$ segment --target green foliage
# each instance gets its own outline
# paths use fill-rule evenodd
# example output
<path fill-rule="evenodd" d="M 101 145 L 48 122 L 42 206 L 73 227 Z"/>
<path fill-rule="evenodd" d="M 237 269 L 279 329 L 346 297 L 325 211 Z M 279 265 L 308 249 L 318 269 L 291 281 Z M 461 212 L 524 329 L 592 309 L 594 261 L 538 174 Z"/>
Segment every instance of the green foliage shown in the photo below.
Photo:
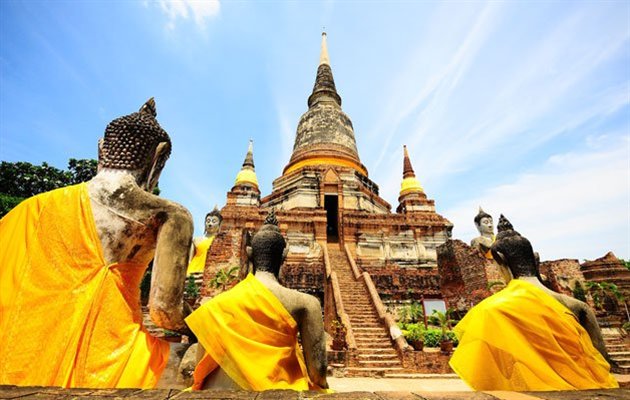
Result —
<path fill-rule="evenodd" d="M 97 161 L 89 159 L 81 159 L 79 160 L 70 158 L 67 171 L 58 169 L 49 165 L 45 162 L 40 166 L 31 164 L 27 162 L 8 162 L 2 161 L 0 164 L 0 193 L 10 198 L 1 200 L 0 211 L 0 216 L 4 215 L 18 203 L 17 198 L 24 199 L 38 194 L 62 187 L 79 183 L 89 180 L 96 174 L 97 166 Z"/>
<path fill-rule="evenodd" d="M 438 347 L 440 346 L 441 338 L 441 331 L 437 329 L 428 329 L 423 332 L 423 338 L 424 346 L 427 347 Z"/>
<path fill-rule="evenodd" d="M 227 267 L 218 271 L 212 279 L 208 283 L 211 288 L 217 289 L 221 288 L 222 291 L 225 291 L 227 287 L 233 283 L 238 279 L 239 266 L 233 266 L 231 267 Z"/>
<path fill-rule="evenodd" d="M 437 326 L 439 326 L 441 330 L 442 335 L 442 339 L 445 340 L 449 339 L 447 332 L 449 332 L 451 328 L 451 324 L 455 322 L 451 317 L 454 310 L 450 307 L 446 312 L 442 312 L 434 309 L 432 316 L 438 321 Z"/>
<path fill-rule="evenodd" d="M 423 331 L 423 341 L 425 347 L 440 347 L 440 344 L 443 339 L 443 334 L 441 329 L 436 329 L 430 328 Z M 453 342 L 454 346 L 457 346 L 459 342 L 457 337 L 453 331 L 447 331 L 446 336 L 446 340 Z"/>
<path fill-rule="evenodd" d="M 625 322 L 622 326 L 622 327 L 626 332 L 630 332 L 630 322 Z"/>
<path fill-rule="evenodd" d="M 424 336 L 424 332 L 425 330 L 423 324 L 414 323 L 416 324 L 410 324 L 406 325 L 407 329 L 403 331 L 403 335 L 407 341 L 411 343 L 412 341 L 419 340 L 423 340 Z"/>
<path fill-rule="evenodd" d="M 414 324 L 418 322 L 423 320 L 424 317 L 423 308 L 421 304 L 417 302 L 413 301 L 411 304 L 403 307 L 399 311 L 399 320 L 404 323 L 409 323 Z"/>
<path fill-rule="evenodd" d="M 622 261 L 627 269 L 630 270 L 630 260 L 623 260 L 622 258 Z"/>
<path fill-rule="evenodd" d="M 0 217 L 5 215 L 22 201 L 25 199 L 21 197 L 12 196 L 0 193 Z"/>
<path fill-rule="evenodd" d="M 573 297 L 581 301 L 586 302 L 586 293 L 582 285 L 579 281 L 576 281 L 575 286 L 573 289 Z"/>
<path fill-rule="evenodd" d="M 587 292 L 591 295 L 596 309 L 602 309 L 604 301 L 608 298 L 611 299 L 615 299 L 622 302 L 625 299 L 614 283 L 606 282 L 598 282 L 586 281 L 585 285 Z"/>
<path fill-rule="evenodd" d="M 189 275 L 187 279 L 186 284 L 184 291 L 184 296 L 187 298 L 196 298 L 198 297 L 200 292 L 197 284 L 193 275 Z"/>

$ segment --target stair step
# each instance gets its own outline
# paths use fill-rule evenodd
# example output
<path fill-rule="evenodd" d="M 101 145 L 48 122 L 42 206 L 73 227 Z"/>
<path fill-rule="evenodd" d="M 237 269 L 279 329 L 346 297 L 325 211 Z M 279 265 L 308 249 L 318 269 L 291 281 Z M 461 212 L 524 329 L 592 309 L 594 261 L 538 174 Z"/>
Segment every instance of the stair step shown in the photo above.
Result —
<path fill-rule="evenodd" d="M 393 360 L 398 361 L 398 355 L 396 354 L 359 354 L 358 357 L 362 360 L 368 359 L 371 360 Z"/>

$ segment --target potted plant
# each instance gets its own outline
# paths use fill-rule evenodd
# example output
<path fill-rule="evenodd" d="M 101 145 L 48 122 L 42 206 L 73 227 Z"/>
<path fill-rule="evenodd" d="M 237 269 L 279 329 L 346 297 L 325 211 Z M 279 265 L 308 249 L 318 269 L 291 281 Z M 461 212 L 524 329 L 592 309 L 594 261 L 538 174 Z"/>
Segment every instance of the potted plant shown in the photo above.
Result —
<path fill-rule="evenodd" d="M 346 327 L 338 319 L 334 319 L 331 324 L 332 332 L 333 343 L 332 341 L 332 350 L 338 351 L 342 351 L 347 349 L 347 344 L 345 339 L 346 335 Z"/>
<path fill-rule="evenodd" d="M 180 333 L 166 329 L 162 329 L 164 334 L 163 339 L 167 341 L 167 342 L 176 343 L 180 343 L 182 338 L 182 336 Z"/>
<path fill-rule="evenodd" d="M 187 303 L 192 307 L 193 307 L 196 301 L 199 296 L 199 288 L 195 281 L 194 275 L 189 275 L 187 279 L 186 284 L 184 291 L 184 298 Z"/>
<path fill-rule="evenodd" d="M 451 326 L 451 324 L 453 321 L 450 317 L 454 309 L 449 308 L 446 312 L 442 312 L 434 310 L 433 314 L 438 323 L 441 330 L 441 337 L 440 348 L 443 353 L 447 354 L 453 351 L 453 340 L 449 334 Z"/>
<path fill-rule="evenodd" d="M 408 343 L 417 351 L 422 351 L 424 346 L 424 340 L 423 342 L 424 333 L 424 329 L 422 329 L 422 325 L 418 324 L 410 324 L 405 327 L 407 328 L 404 332 L 404 336 Z"/>

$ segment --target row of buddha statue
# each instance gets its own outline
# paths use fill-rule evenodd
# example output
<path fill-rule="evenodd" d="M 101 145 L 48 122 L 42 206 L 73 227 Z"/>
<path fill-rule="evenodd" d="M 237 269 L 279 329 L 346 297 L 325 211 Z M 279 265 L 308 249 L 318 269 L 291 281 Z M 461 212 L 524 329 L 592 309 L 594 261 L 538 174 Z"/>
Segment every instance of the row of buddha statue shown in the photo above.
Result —
<path fill-rule="evenodd" d="M 193 243 L 192 216 L 184 206 L 152 194 L 171 151 L 171 140 L 157 121 L 156 103 L 151 98 L 138 112 L 112 120 L 99 143 L 97 175 L 88 182 L 51 191 L 25 200 L 0 221 L 0 385 L 112 388 L 153 388 L 158 384 L 169 357 L 175 357 L 168 343 L 150 335 L 142 324 L 139 284 L 150 260 L 154 261 L 148 307 L 151 321 L 163 328 L 196 336 L 199 342 L 193 389 L 211 388 L 256 390 L 283 389 L 327 391 L 326 343 L 320 302 L 314 297 L 282 286 L 277 278 L 289 248 L 272 209 L 246 250 L 254 271 L 234 287 L 211 299 L 191 313 L 182 299 L 187 271 L 203 271 L 207 250 L 222 220 L 217 210 L 206 215 L 204 238 Z M 547 290 L 537 278 L 537 264 L 531 244 L 502 217 L 496 238 L 492 237 L 492 217 L 481 212 L 475 220 L 482 235 L 472 243 L 499 264 L 509 286 L 475 306 L 454 329 L 461 339 L 450 366 L 475 390 L 535 390 L 609 388 L 618 385 L 609 372 L 606 353 L 592 311 L 583 303 Z M 191 245 L 196 249 L 190 265 Z"/>

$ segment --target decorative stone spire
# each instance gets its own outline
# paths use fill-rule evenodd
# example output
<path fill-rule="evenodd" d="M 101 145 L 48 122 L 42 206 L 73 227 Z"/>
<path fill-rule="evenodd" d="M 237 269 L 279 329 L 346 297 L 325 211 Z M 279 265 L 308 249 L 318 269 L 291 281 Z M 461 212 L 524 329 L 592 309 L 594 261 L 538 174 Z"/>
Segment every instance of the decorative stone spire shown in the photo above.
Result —
<path fill-rule="evenodd" d="M 324 32 L 322 36 L 320 59 L 315 82 L 312 93 L 308 99 L 308 111 L 303 114 L 298 125 L 293 151 L 290 162 L 284 169 L 284 175 L 306 166 L 327 166 L 351 168 L 367 177 L 367 169 L 360 163 L 351 119 L 341 110 L 342 101 L 336 89 L 327 48 L 326 33 Z"/>
<path fill-rule="evenodd" d="M 253 141 L 250 139 L 247 153 L 241 169 L 236 178 L 235 182 L 235 186 L 242 185 L 252 185 L 258 188 L 258 184 L 257 177 L 255 171 L 253 156 Z"/>
<path fill-rule="evenodd" d="M 336 90 L 327 48 L 326 33 L 323 32 L 320 58 L 320 62 L 318 67 L 316 79 L 313 91 L 308 100 L 308 105 L 310 109 L 319 102 L 333 102 L 339 106 L 341 106 L 342 101 Z"/>
<path fill-rule="evenodd" d="M 411 163 L 406 145 L 404 145 L 403 176 L 403 180 L 401 184 L 400 196 L 413 192 L 422 192 L 424 191 L 422 187 L 416 177 Z"/>
<path fill-rule="evenodd" d="M 326 32 L 322 32 L 322 40 L 320 58 L 320 65 L 325 64 L 330 65 L 327 46 L 326 37 L 327 37 Z"/>
<path fill-rule="evenodd" d="M 397 208 L 397 213 L 430 212 L 435 212 L 434 200 L 428 199 L 423 189 L 415 175 L 410 159 L 406 145 L 402 147 L 404 151 L 403 164 L 403 178 L 398 200 L 399 204 Z"/>

